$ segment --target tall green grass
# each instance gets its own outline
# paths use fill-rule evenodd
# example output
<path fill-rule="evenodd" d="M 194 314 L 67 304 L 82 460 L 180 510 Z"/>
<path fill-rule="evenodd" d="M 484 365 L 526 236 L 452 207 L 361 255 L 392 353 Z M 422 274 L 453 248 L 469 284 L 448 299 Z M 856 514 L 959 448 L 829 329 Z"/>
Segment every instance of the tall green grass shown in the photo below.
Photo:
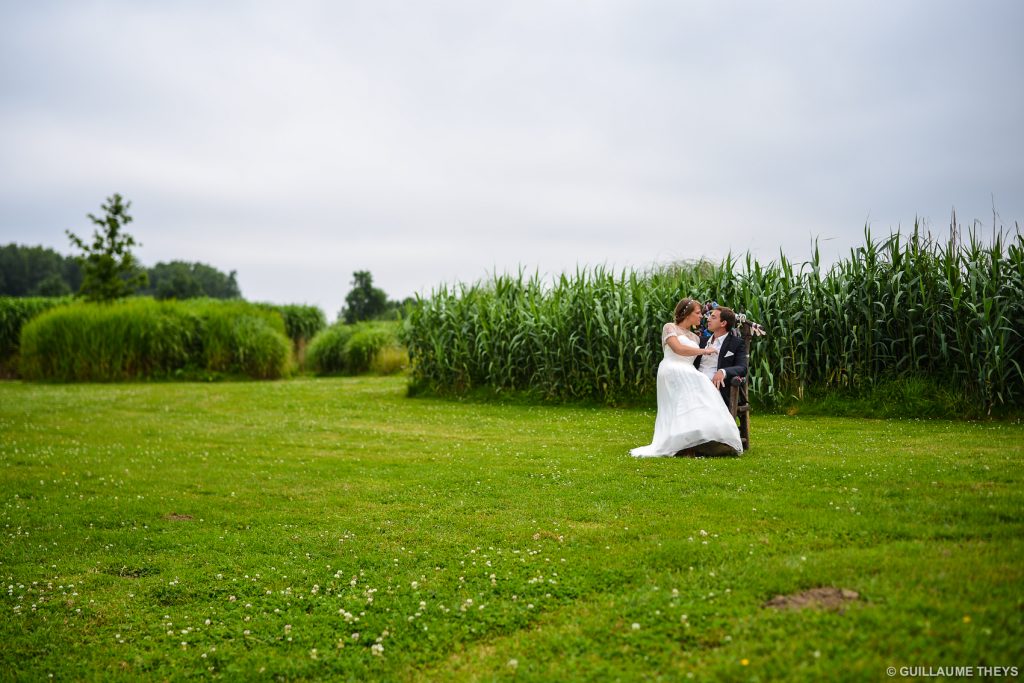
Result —
<path fill-rule="evenodd" d="M 1024 399 L 1024 244 L 1019 229 L 1012 233 L 997 231 L 988 242 L 954 224 L 944 241 L 919 230 L 875 240 L 866 229 L 864 244 L 826 270 L 816 247 L 809 261 L 796 264 L 784 255 L 765 266 L 748 255 L 741 262 L 730 256 L 719 264 L 700 262 L 644 272 L 612 272 L 603 268 L 578 271 L 549 283 L 536 275 L 496 275 L 484 282 L 438 287 L 409 313 L 402 336 L 413 359 L 413 386 L 441 393 L 460 393 L 476 388 L 530 392 L 545 399 L 594 400 L 611 403 L 647 398 L 655 393 L 656 368 L 661 359 L 660 330 L 678 299 L 687 296 L 716 300 L 744 312 L 767 328 L 768 336 L 756 340 L 751 357 L 751 389 L 762 403 L 779 404 L 803 398 L 807 392 L 835 389 L 867 393 L 878 385 L 912 377 L 952 390 L 983 412 L 1018 404 Z"/>
<path fill-rule="evenodd" d="M 303 367 L 306 363 L 306 356 L 308 347 L 314 336 L 326 327 L 326 318 L 323 312 L 319 307 L 306 305 L 283 305 L 264 303 L 260 303 L 259 306 L 267 310 L 276 312 L 283 319 L 286 333 L 291 340 L 295 367 Z"/>
<path fill-rule="evenodd" d="M 135 298 L 111 304 L 74 303 L 47 311 L 25 324 L 21 334 L 21 371 L 24 378 L 64 381 L 113 381 L 137 379 L 222 375 L 269 379 L 281 377 L 289 371 L 291 359 L 291 347 L 280 315 L 245 302 L 200 299 L 181 302 Z"/>
<path fill-rule="evenodd" d="M 263 303 L 256 305 L 278 313 L 283 318 L 286 334 L 296 346 L 308 344 L 316 334 L 326 327 L 326 317 L 322 310 L 316 306 L 291 304 L 286 305 Z"/>
<path fill-rule="evenodd" d="M 399 348 L 397 324 L 389 322 L 373 321 L 350 325 L 339 322 L 323 330 L 314 337 L 308 348 L 306 359 L 307 366 L 319 375 L 346 375 L 359 374 L 370 370 L 372 366 L 384 375 L 397 370 L 395 355 L 405 357 L 405 352 Z"/>
<path fill-rule="evenodd" d="M 66 304 L 70 301 L 70 297 L 13 297 L 5 296 L 0 298 L 0 366 L 3 366 L 14 358 L 19 350 L 21 330 L 24 325 L 31 319 L 44 311 L 57 306 Z"/>

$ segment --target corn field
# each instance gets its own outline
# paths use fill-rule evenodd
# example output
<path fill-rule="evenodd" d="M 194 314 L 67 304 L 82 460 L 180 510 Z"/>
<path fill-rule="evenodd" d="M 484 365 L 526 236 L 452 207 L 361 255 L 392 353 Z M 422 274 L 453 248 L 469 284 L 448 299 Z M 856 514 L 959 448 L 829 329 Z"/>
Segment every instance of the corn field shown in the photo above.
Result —
<path fill-rule="evenodd" d="M 771 404 L 799 398 L 816 389 L 866 390 L 879 382 L 920 377 L 950 388 L 989 409 L 1018 404 L 1024 399 L 1024 246 L 1018 225 L 1012 234 L 999 229 L 985 242 L 974 229 L 964 231 L 954 223 L 945 239 L 936 239 L 918 229 L 876 241 L 866 229 L 864 244 L 825 270 L 816 247 L 809 261 L 796 264 L 784 256 L 764 266 L 748 255 L 740 261 L 731 256 L 719 264 L 700 262 L 646 272 L 587 269 L 548 282 L 536 275 L 496 275 L 483 282 L 440 287 L 419 301 L 407 317 L 402 337 L 412 356 L 414 385 L 440 393 L 462 393 L 481 386 L 496 391 L 527 391 L 545 399 L 626 402 L 654 397 L 657 366 L 662 357 L 659 335 L 677 300 L 687 296 L 718 301 L 762 324 L 769 334 L 755 340 L 751 351 L 750 388 L 760 402 Z"/>

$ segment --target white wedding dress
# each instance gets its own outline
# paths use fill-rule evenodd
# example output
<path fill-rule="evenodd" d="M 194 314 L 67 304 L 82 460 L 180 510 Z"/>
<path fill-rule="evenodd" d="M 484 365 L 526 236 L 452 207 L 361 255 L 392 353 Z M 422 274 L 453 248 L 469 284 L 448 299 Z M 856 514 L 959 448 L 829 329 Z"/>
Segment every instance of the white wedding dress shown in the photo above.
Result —
<path fill-rule="evenodd" d="M 659 366 L 657 377 L 657 399 L 658 407 L 653 439 L 650 445 L 633 449 L 629 452 L 635 457 L 672 456 L 681 450 L 712 442 L 723 444 L 738 453 L 742 452 L 742 445 L 736 422 L 729 412 L 718 390 L 707 377 L 694 367 L 695 356 L 682 356 L 675 353 L 668 344 L 668 339 L 674 335 L 683 346 L 699 348 L 699 344 L 673 323 L 669 323 L 663 328 L 662 341 L 664 357 Z"/>

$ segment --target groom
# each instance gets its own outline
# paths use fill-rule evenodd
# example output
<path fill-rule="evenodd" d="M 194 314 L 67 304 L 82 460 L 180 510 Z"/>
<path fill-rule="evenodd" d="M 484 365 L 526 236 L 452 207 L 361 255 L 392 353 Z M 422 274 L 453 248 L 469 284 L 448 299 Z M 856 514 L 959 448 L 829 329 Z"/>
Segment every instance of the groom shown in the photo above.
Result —
<path fill-rule="evenodd" d="M 707 356 L 697 356 L 694 365 L 711 380 L 714 385 L 719 389 L 725 403 L 729 405 L 729 383 L 734 376 L 746 377 L 748 366 L 748 352 L 743 338 L 735 331 L 736 315 L 732 309 L 725 307 L 718 307 L 711 311 L 706 327 L 712 336 L 700 339 L 700 348 L 712 347 L 716 352 Z"/>

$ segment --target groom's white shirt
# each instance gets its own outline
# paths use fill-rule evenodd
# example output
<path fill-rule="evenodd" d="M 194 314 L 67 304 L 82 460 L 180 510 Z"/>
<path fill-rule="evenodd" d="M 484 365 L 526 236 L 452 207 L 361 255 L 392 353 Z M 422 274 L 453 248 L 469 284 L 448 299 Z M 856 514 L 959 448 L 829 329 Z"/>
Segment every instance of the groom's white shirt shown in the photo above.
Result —
<path fill-rule="evenodd" d="M 723 335 L 709 339 L 707 346 L 714 349 L 714 353 L 702 357 L 699 370 L 708 377 L 711 381 L 718 370 L 719 353 L 726 336 L 724 333 Z"/>

